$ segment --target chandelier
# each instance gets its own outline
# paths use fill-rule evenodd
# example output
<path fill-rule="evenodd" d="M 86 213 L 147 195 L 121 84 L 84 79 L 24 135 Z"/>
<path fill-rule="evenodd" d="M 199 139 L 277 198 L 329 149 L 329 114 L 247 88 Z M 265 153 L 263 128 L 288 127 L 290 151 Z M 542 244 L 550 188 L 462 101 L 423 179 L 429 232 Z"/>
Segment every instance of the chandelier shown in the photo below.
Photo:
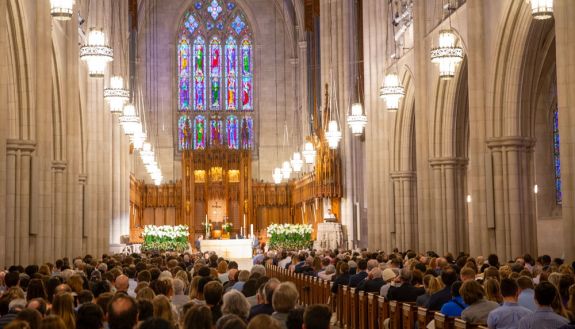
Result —
<path fill-rule="evenodd" d="M 431 62 L 439 65 L 439 74 L 441 79 L 449 79 L 454 77 L 456 66 L 458 64 L 463 60 L 464 53 L 462 48 L 456 46 L 457 39 L 458 39 L 452 29 L 441 30 L 439 34 L 439 42 L 438 47 L 431 50 Z"/>
<path fill-rule="evenodd" d="M 50 0 L 51 8 L 51 15 L 54 19 L 61 20 L 70 20 L 73 14 L 74 0 Z"/>
<path fill-rule="evenodd" d="M 123 110 L 123 106 L 129 101 L 129 91 L 124 88 L 123 78 L 119 76 L 115 76 L 110 79 L 110 87 L 105 89 L 104 90 L 104 99 L 108 102 L 111 113 L 116 114 L 121 114 Z"/>
<path fill-rule="evenodd" d="M 312 164 L 315 162 L 316 152 L 312 143 L 310 142 L 306 142 L 304 146 L 304 150 L 302 152 L 303 157 L 304 157 L 306 165 L 307 164 Z"/>
<path fill-rule="evenodd" d="M 143 145 L 142 149 L 140 152 L 140 156 L 144 165 L 153 163 L 154 161 L 154 152 L 153 152 L 151 144 L 149 142 L 145 142 Z"/>
<path fill-rule="evenodd" d="M 289 180 L 290 176 L 292 172 L 292 169 L 289 161 L 284 161 L 281 169 L 282 175 L 284 179 Z"/>
<path fill-rule="evenodd" d="M 80 48 L 80 59 L 87 62 L 89 74 L 90 77 L 100 78 L 104 77 L 104 73 L 107 63 L 113 60 L 113 49 L 107 45 L 105 35 L 103 31 L 96 29 L 91 29 L 88 35 L 86 44 Z"/>
<path fill-rule="evenodd" d="M 124 106 L 123 113 L 119 118 L 120 125 L 122 126 L 125 134 L 128 135 L 132 135 L 137 132 L 138 126 L 141 130 L 141 125 L 139 117 L 136 114 L 136 110 L 133 104 L 128 104 Z"/>
<path fill-rule="evenodd" d="M 291 160 L 291 165 L 293 169 L 293 171 L 297 173 L 301 172 L 303 166 L 303 162 L 302 157 L 300 152 L 294 152 L 294 153 Z"/>
<path fill-rule="evenodd" d="M 353 103 L 351 109 L 351 114 L 347 118 L 347 122 L 352 131 L 355 136 L 359 136 L 363 134 L 363 130 L 367 123 L 367 117 L 363 113 L 363 107 L 361 103 Z"/>
<path fill-rule="evenodd" d="M 330 120 L 328 124 L 328 128 L 325 134 L 330 149 L 337 149 L 339 143 L 342 137 L 342 134 L 340 130 L 339 132 L 337 121 L 333 120 Z"/>
<path fill-rule="evenodd" d="M 553 15 L 553 0 L 530 0 L 531 4 L 531 8 L 532 16 L 535 19 L 540 20 L 549 19 L 554 16 Z"/>
<path fill-rule="evenodd" d="M 380 90 L 380 97 L 385 100 L 387 109 L 391 111 L 399 110 L 399 103 L 401 99 L 405 94 L 404 89 L 399 80 L 399 77 L 395 74 L 387 74 L 384 80 L 384 83 Z"/>
<path fill-rule="evenodd" d="M 276 167 L 273 172 L 272 175 L 273 180 L 275 184 L 280 184 L 282 180 L 283 176 L 281 168 Z"/>

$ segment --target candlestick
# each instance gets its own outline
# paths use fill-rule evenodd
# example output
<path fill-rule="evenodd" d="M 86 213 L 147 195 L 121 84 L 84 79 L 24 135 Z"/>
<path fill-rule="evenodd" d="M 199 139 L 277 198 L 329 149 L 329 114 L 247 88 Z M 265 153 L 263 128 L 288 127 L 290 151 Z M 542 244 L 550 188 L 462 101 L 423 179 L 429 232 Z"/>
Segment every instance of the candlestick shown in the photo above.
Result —
<path fill-rule="evenodd" d="M 250 234 L 253 238 L 254 235 L 253 230 L 253 224 L 250 224 Z"/>

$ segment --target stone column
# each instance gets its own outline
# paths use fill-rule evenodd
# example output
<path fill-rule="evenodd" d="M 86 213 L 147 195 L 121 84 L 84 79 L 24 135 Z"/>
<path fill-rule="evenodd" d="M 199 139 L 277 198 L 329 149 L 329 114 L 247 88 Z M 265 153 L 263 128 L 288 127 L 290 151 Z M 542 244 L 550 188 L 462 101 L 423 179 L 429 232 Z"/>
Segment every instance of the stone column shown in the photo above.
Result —
<path fill-rule="evenodd" d="M 561 151 L 560 156 L 562 165 L 561 169 L 562 187 L 562 209 L 565 259 L 571 260 L 575 259 L 575 208 L 575 168 L 571 165 L 575 160 L 575 119 L 575 99 L 571 96 L 575 94 L 575 76 L 572 69 L 575 65 L 575 59 L 573 55 L 575 51 L 575 45 L 573 41 L 575 37 L 575 8 L 571 0 L 555 0 L 555 25 L 557 69 L 557 84 L 559 123 L 559 129 L 561 136 Z"/>
<path fill-rule="evenodd" d="M 394 210 L 394 217 L 391 221 L 390 226 L 390 232 L 394 233 L 396 242 L 392 245 L 402 250 L 412 249 L 417 250 L 417 224 L 415 207 L 416 207 L 415 191 L 416 173 L 411 171 L 398 171 L 390 174 L 394 190 L 392 206 Z"/>
<path fill-rule="evenodd" d="M 69 237 L 73 236 L 73 226 L 77 223 L 66 220 L 71 217 L 66 216 L 65 192 L 66 188 L 65 179 L 67 164 L 65 161 L 52 161 L 52 171 L 53 187 L 52 191 L 53 197 L 53 225 L 51 229 L 52 230 L 53 244 L 53 256 L 57 258 L 65 256 L 73 256 L 66 253 L 66 243 Z"/>
<path fill-rule="evenodd" d="M 532 175 L 529 164 L 533 150 L 534 140 L 526 137 L 502 137 L 489 139 L 487 143 L 492 155 L 493 179 L 494 214 L 495 250 L 491 247 L 499 256 L 508 259 L 527 253 L 536 254 L 536 250 L 535 219 L 531 207 L 534 201 L 531 191 L 532 183 Z"/>

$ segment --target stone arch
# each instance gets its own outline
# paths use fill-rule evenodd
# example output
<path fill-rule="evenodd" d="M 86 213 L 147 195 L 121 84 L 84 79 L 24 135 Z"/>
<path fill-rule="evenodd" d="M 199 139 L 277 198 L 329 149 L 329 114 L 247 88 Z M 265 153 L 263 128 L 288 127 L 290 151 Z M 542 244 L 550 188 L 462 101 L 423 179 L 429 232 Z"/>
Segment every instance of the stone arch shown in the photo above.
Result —
<path fill-rule="evenodd" d="M 394 130 L 394 153 L 392 167 L 392 171 L 414 171 L 415 167 L 415 160 L 412 156 L 414 147 L 415 113 L 414 109 L 415 103 L 415 88 L 412 75 L 408 67 L 402 74 L 401 82 L 404 87 L 406 92 L 400 108 L 395 117 Z"/>

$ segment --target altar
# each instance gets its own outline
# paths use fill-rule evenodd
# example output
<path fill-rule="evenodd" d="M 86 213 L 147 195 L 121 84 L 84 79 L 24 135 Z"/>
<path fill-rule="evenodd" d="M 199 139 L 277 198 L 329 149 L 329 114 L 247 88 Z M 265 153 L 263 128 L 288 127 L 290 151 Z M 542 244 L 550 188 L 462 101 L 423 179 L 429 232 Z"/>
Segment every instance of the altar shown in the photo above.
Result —
<path fill-rule="evenodd" d="M 249 258 L 251 259 L 253 254 L 252 251 L 252 239 L 225 239 L 221 240 L 210 239 L 206 240 L 203 240 L 200 242 L 201 252 L 213 251 L 219 256 L 232 260 Z"/>

